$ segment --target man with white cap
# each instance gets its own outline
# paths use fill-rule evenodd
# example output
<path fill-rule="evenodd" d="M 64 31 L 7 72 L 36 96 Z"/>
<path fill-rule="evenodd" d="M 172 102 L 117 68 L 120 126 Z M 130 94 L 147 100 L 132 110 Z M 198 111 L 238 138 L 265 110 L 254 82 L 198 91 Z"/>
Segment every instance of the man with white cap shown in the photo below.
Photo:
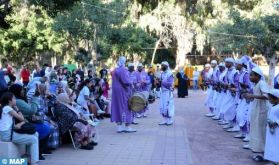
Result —
<path fill-rule="evenodd" d="M 269 92 L 267 83 L 264 80 L 264 76 L 262 70 L 258 67 L 254 67 L 251 72 L 250 75 L 250 81 L 254 83 L 255 84 L 253 88 L 253 94 L 246 94 L 244 97 L 247 99 L 253 99 L 252 103 L 251 104 L 251 110 L 250 119 L 251 117 L 250 126 L 250 138 L 249 145 L 242 146 L 245 148 L 250 148 L 253 152 L 258 153 L 263 153 L 264 151 L 265 146 L 266 128 L 267 117 L 268 105 L 267 98 L 266 94 Z M 258 155 L 252 158 L 255 159 L 253 160 L 258 161 L 262 157 Z"/>
<path fill-rule="evenodd" d="M 241 131 L 241 133 L 233 137 L 237 138 L 245 138 L 248 134 L 248 114 L 249 104 L 250 100 L 246 100 L 243 96 L 247 93 L 251 91 L 251 87 L 250 83 L 249 74 L 247 70 L 247 67 L 242 59 L 238 59 L 237 61 L 236 59 L 236 69 L 237 69 L 239 73 L 238 78 L 238 86 L 237 90 L 238 104 L 236 111 L 237 112 L 236 117 L 236 123 L 237 123 L 236 127 L 239 127 Z"/>
<path fill-rule="evenodd" d="M 226 75 L 224 87 L 227 89 L 226 92 L 226 97 L 224 100 L 222 108 L 223 119 L 229 124 L 223 127 L 224 129 L 228 129 L 229 132 L 234 132 L 239 131 L 239 128 L 236 127 L 236 112 L 237 104 L 236 89 L 238 85 L 238 73 L 234 66 L 235 60 L 232 58 L 226 58 L 225 60 L 225 64 L 228 70 Z"/>
<path fill-rule="evenodd" d="M 136 82 L 137 82 L 135 74 L 134 65 L 133 63 L 129 63 L 128 65 L 129 77 L 132 82 L 132 93 L 136 92 L 135 91 Z M 134 119 L 136 118 L 133 118 L 132 124 L 138 125 L 137 124 L 139 123 Z M 135 117 L 136 113 L 134 113 L 134 115 Z"/>
<path fill-rule="evenodd" d="M 161 63 L 162 75 L 162 81 L 161 85 L 162 91 L 160 99 L 160 112 L 163 118 L 163 121 L 158 125 L 172 125 L 173 123 L 174 111 L 174 107 L 173 90 L 174 78 L 173 74 L 170 69 L 167 61 L 165 61 Z"/>
<path fill-rule="evenodd" d="M 143 64 L 141 63 L 139 63 L 137 67 L 137 71 L 135 73 L 136 80 L 135 91 L 138 92 L 144 92 L 146 96 L 147 94 L 147 98 L 148 100 L 149 92 L 149 86 L 151 82 L 150 83 L 150 79 L 148 75 L 144 70 Z M 137 113 L 137 118 L 146 117 L 145 111 L 146 112 L 148 110 L 148 106 L 140 112 Z"/>
<path fill-rule="evenodd" d="M 207 93 L 207 98 L 206 105 L 209 109 L 209 113 L 205 115 L 208 117 L 212 117 L 214 116 L 215 104 L 217 91 L 213 89 L 213 87 L 216 83 L 217 85 L 218 75 L 219 70 L 218 72 L 217 62 L 216 60 L 212 60 L 211 63 L 212 70 L 209 72 L 212 72 L 207 75 L 209 85 Z"/>
<path fill-rule="evenodd" d="M 224 90 L 222 89 L 221 84 L 223 84 L 225 82 L 225 78 L 227 71 L 226 66 L 225 68 L 225 63 L 223 62 L 218 65 L 219 71 L 217 83 L 214 88 L 217 92 L 217 94 L 215 102 L 215 106 L 216 106 L 214 111 L 214 115 L 216 115 L 211 119 L 215 120 L 219 120 L 220 118 L 220 111 L 223 100 L 226 94 Z"/>
<path fill-rule="evenodd" d="M 264 154 L 264 158 L 278 164 L 279 162 L 279 117 L 279 90 L 277 89 L 272 89 L 268 94 L 269 101 L 271 104 L 268 114 L 267 122 L 268 122 L 266 133 L 266 142 Z"/>

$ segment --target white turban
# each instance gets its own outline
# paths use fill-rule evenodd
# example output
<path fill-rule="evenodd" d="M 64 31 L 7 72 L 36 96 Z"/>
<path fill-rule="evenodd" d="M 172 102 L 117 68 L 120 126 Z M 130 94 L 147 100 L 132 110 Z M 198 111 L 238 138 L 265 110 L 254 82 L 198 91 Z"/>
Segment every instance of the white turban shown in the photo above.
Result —
<path fill-rule="evenodd" d="M 130 63 L 129 62 L 128 67 L 130 67 L 134 66 L 134 63 Z"/>
<path fill-rule="evenodd" d="M 212 64 L 217 64 L 217 61 L 216 60 L 212 60 L 211 63 Z"/>
<path fill-rule="evenodd" d="M 210 64 L 205 64 L 205 67 L 211 67 Z"/>
<path fill-rule="evenodd" d="M 143 65 L 144 64 L 140 63 L 139 62 L 138 67 L 143 67 Z"/>
<path fill-rule="evenodd" d="M 223 62 L 222 61 L 219 65 L 219 67 L 225 67 L 225 63 Z"/>
<path fill-rule="evenodd" d="M 231 58 L 226 58 L 225 61 L 226 62 L 234 63 L 236 61 L 234 59 L 230 57 Z"/>
<path fill-rule="evenodd" d="M 169 63 L 167 61 L 163 61 L 161 64 L 161 65 L 165 65 L 165 66 L 169 67 Z"/>
<path fill-rule="evenodd" d="M 241 59 L 238 59 L 234 62 L 237 64 L 241 64 L 242 66 L 243 62 Z"/>
<path fill-rule="evenodd" d="M 119 67 L 124 66 L 126 62 L 126 58 L 123 56 L 121 56 L 118 61 L 117 63 Z"/>
<path fill-rule="evenodd" d="M 279 90 L 277 89 L 271 89 L 268 93 L 278 98 L 279 98 Z"/>

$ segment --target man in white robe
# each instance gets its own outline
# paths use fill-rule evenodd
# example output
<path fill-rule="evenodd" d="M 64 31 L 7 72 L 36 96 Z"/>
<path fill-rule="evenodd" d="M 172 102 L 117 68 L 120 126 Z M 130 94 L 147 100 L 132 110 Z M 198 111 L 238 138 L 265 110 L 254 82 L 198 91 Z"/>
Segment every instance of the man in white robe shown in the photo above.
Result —
<path fill-rule="evenodd" d="M 219 120 L 220 118 L 220 109 L 222 108 L 221 106 L 224 98 L 226 94 L 224 90 L 221 88 L 221 84 L 225 83 L 224 82 L 224 79 L 226 75 L 227 71 L 226 67 L 225 66 L 225 62 L 224 64 L 223 62 L 218 65 L 219 69 L 218 79 L 216 87 L 215 87 L 217 92 L 217 96 L 215 105 L 216 107 L 214 111 L 214 115 L 216 115 L 211 119 L 215 120 Z"/>
<path fill-rule="evenodd" d="M 222 109 L 223 118 L 228 124 L 222 128 L 227 129 L 229 129 L 225 131 L 234 132 L 240 131 L 239 130 L 239 129 L 236 125 L 236 112 L 237 104 L 236 89 L 238 85 L 238 73 L 234 66 L 235 62 L 236 61 L 232 58 L 228 58 L 225 60 L 227 69 L 228 69 L 224 85 L 227 90 L 226 91 L 226 96 L 224 99 Z"/>
<path fill-rule="evenodd" d="M 174 78 L 173 74 L 170 69 L 169 66 L 168 62 L 164 61 L 161 65 L 162 71 L 162 76 L 161 74 L 162 80 L 161 85 L 161 89 L 160 106 L 160 114 L 162 115 L 163 119 L 163 121 L 158 125 L 171 125 L 173 124 L 174 110 L 175 112 L 174 105 L 173 90 Z"/>
<path fill-rule="evenodd" d="M 217 81 L 218 79 L 218 69 L 217 62 L 216 60 L 212 60 L 211 63 L 211 69 L 207 75 L 208 88 L 207 93 L 207 97 L 205 105 L 209 108 L 209 113 L 205 115 L 208 117 L 214 117 L 215 104 L 217 93 L 217 91 L 213 89 L 213 87 Z"/>
<path fill-rule="evenodd" d="M 259 67 L 254 67 L 251 72 L 250 75 L 250 81 L 254 83 L 255 85 L 253 89 L 253 94 L 247 94 L 246 93 L 245 98 L 250 99 L 254 99 L 251 104 L 251 110 L 250 119 L 251 117 L 250 126 L 250 138 L 249 145 L 244 146 L 244 148 L 248 148 L 252 150 L 253 152 L 258 153 L 263 153 L 264 151 L 265 146 L 266 128 L 267 119 L 268 103 L 266 94 L 269 92 L 267 83 L 264 81 L 264 77 L 263 73 Z M 261 160 L 263 156 L 261 155 L 257 155 L 252 158 L 256 161 L 261 161 Z"/>
<path fill-rule="evenodd" d="M 274 89 L 270 91 L 268 95 L 269 101 L 271 104 L 268 114 L 267 122 L 268 122 L 266 134 L 266 141 L 264 154 L 264 158 L 278 164 L 279 162 L 279 91 L 278 89 Z"/>

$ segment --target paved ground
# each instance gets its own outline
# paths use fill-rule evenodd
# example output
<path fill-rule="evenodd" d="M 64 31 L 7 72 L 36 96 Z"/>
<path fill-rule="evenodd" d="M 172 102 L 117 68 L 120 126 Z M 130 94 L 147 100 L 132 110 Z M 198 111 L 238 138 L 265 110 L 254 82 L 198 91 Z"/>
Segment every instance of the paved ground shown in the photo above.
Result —
<path fill-rule="evenodd" d="M 203 116 L 206 112 L 203 102 L 205 96 L 204 92 L 190 92 L 190 97 L 183 99 L 175 99 L 176 112 L 175 125 L 171 126 L 159 126 L 160 118 L 158 110 L 158 101 L 151 105 L 148 113 L 148 117 L 139 120 L 140 124 L 138 126 L 134 126 L 139 132 L 131 134 L 124 133 L 118 134 L 114 125 L 107 120 L 103 120 L 99 127 L 100 137 L 98 146 L 92 151 L 74 150 L 71 145 L 65 145 L 59 148 L 53 155 L 47 156 L 47 160 L 40 162 L 41 165 L 54 165 L 58 164 L 77 165 L 133 165 L 188 165 L 192 164 L 199 165 L 253 165 L 257 164 L 250 159 L 252 153 L 241 148 L 243 143 L 239 140 L 232 137 L 234 134 L 224 132 L 216 122 Z"/>

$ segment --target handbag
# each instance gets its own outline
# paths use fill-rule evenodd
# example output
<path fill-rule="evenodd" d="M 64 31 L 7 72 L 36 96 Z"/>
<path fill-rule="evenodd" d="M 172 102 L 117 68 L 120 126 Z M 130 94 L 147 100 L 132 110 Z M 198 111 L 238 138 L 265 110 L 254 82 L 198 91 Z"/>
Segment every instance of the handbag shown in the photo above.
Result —
<path fill-rule="evenodd" d="M 34 134 L 36 131 L 36 129 L 34 125 L 30 123 L 24 123 L 21 127 L 20 129 L 13 129 L 14 132 L 21 134 Z"/>
<path fill-rule="evenodd" d="M 36 133 L 36 129 L 34 125 L 30 123 L 24 123 L 19 129 L 15 129 L 14 125 L 15 121 L 13 121 L 12 129 L 11 134 L 10 140 L 12 141 L 13 136 L 13 132 L 15 132 L 21 134 L 28 134 L 32 135 L 32 134 Z"/>

